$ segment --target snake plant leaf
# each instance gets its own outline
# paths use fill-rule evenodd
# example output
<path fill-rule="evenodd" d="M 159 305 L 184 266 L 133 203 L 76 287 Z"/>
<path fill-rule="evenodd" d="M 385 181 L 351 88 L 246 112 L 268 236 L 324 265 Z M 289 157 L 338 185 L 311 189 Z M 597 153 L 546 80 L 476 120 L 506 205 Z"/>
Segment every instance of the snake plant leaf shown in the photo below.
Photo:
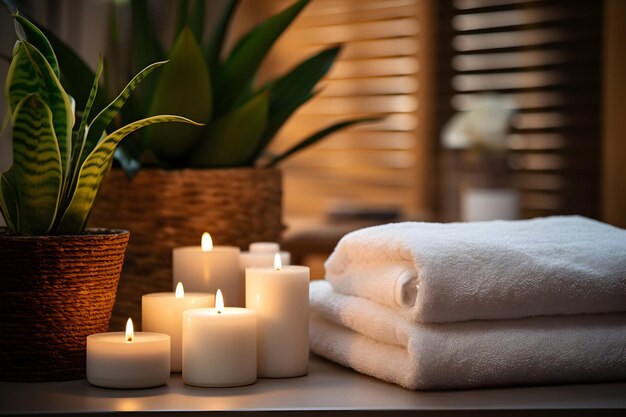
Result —
<path fill-rule="evenodd" d="M 221 100 L 219 104 L 220 114 L 223 114 L 230 110 L 238 98 L 247 81 L 254 77 L 256 71 L 270 49 L 278 38 L 299 14 L 304 7 L 308 4 L 309 0 L 299 0 L 288 8 L 264 21 L 242 37 L 237 43 L 221 68 L 218 75 L 218 96 Z"/>
<path fill-rule="evenodd" d="M 228 167 L 243 165 L 250 160 L 256 149 L 258 142 L 261 138 L 267 122 L 268 102 L 268 92 L 263 92 L 254 97 L 242 106 L 237 108 L 211 125 L 206 134 L 194 149 L 189 160 L 189 166 L 193 168 Z"/>
<path fill-rule="evenodd" d="M 74 97 L 77 103 L 78 108 L 84 108 L 86 104 L 92 81 L 94 77 L 94 73 L 81 57 L 51 31 L 36 22 L 35 23 L 50 42 L 56 54 L 59 63 L 62 83 L 65 87 L 67 93 Z M 107 103 L 107 96 L 104 94 L 97 97 L 94 108 L 98 111 L 105 107 Z"/>
<path fill-rule="evenodd" d="M 33 45 L 26 41 L 17 41 L 13 58 L 7 77 L 7 94 L 9 105 L 14 112 L 15 108 L 15 100 L 21 100 L 29 94 L 37 93 L 46 103 L 50 103 L 50 108 L 53 115 L 53 124 L 61 156 L 63 175 L 68 174 L 71 144 L 71 131 L 74 119 L 70 97 L 65 92 L 48 61 Z"/>
<path fill-rule="evenodd" d="M 212 109 L 212 96 L 210 76 L 202 51 L 189 27 L 185 27 L 174 44 L 169 57 L 169 62 L 160 75 L 150 109 L 149 115 L 164 114 L 178 114 L 205 124 L 211 119 Z M 144 133 L 146 146 L 161 160 L 177 159 L 187 154 L 197 141 L 203 131 L 194 126 L 166 126 L 148 127 Z"/>
<path fill-rule="evenodd" d="M 92 107 L 97 96 L 99 80 L 103 69 L 103 60 L 100 56 L 98 66 L 91 90 L 84 110 L 83 111 L 81 121 L 73 145 L 71 161 L 78 161 L 83 152 L 85 144 L 88 122 Z M 69 204 L 69 199 L 78 179 L 78 170 L 80 166 L 76 163 L 72 163 L 70 166 L 70 172 L 68 177 L 68 181 L 65 182 L 62 198 L 62 206 L 65 207 Z"/>
<path fill-rule="evenodd" d="M 17 106 L 13 115 L 13 163 L 11 168 L 2 176 L 7 179 L 19 205 L 20 211 L 19 221 L 15 228 L 17 233 L 27 235 L 46 235 L 50 229 L 56 215 L 58 202 L 62 184 L 62 178 L 61 157 L 53 124 L 53 115 L 51 110 L 42 100 L 38 94 L 29 94 Z"/>
<path fill-rule="evenodd" d="M 210 73 L 214 76 L 217 74 L 219 60 L 222 53 L 222 48 L 225 43 L 225 40 L 228 29 L 233 16 L 239 2 L 238 0 L 228 0 L 225 5 L 223 10 L 216 24 L 212 34 L 205 48 L 205 57 L 210 69 Z"/>
<path fill-rule="evenodd" d="M 102 136 L 106 128 L 128 99 L 135 88 L 154 70 L 167 62 L 166 60 L 161 62 L 157 62 L 145 68 L 134 77 L 111 103 L 98 114 L 89 125 L 87 129 L 87 134 L 83 148 L 77 165 L 82 166 L 87 157 L 95 148 Z"/>
<path fill-rule="evenodd" d="M 273 167 L 283 160 L 296 153 L 318 142 L 327 136 L 335 132 L 350 126 L 360 123 L 374 122 L 381 119 L 376 118 L 360 118 L 336 123 L 321 130 L 309 136 L 284 152 L 272 158 L 267 165 L 269 167 Z"/>
<path fill-rule="evenodd" d="M 142 164 L 141 159 L 146 149 L 139 137 L 130 136 L 115 149 L 114 158 L 119 164 L 124 171 L 128 179 L 132 180 L 139 171 Z"/>
<path fill-rule="evenodd" d="M 57 78 L 60 78 L 60 73 L 59 66 L 56 55 L 49 41 L 45 36 L 40 29 L 28 20 L 19 14 L 15 14 L 14 17 L 23 30 L 27 41 L 40 51 L 50 65 Z"/>
<path fill-rule="evenodd" d="M 86 137 L 86 133 L 88 122 L 93 105 L 97 96 L 100 77 L 103 70 L 103 65 L 104 65 L 102 57 L 100 56 L 97 69 L 94 78 L 93 82 L 85 107 L 82 114 L 77 136 L 77 140 L 74 146 L 72 155 L 73 159 L 77 158 L 82 152 Z"/>
<path fill-rule="evenodd" d="M 90 211 L 98 191 L 112 161 L 113 154 L 117 146 L 122 139 L 133 132 L 143 127 L 158 123 L 171 122 L 185 123 L 199 125 L 198 123 L 180 116 L 162 115 L 151 117 L 136 121 L 125 126 L 108 135 L 101 141 L 97 145 L 87 157 L 81 167 L 76 188 L 70 203 L 63 215 L 57 229 L 57 234 L 75 234 L 81 232 L 84 228 Z"/>
<path fill-rule="evenodd" d="M 19 223 L 19 208 L 16 195 L 6 177 L 6 173 L 0 173 L 0 208 L 2 216 L 5 221 L 8 228 L 11 233 L 17 233 L 17 226 Z"/>

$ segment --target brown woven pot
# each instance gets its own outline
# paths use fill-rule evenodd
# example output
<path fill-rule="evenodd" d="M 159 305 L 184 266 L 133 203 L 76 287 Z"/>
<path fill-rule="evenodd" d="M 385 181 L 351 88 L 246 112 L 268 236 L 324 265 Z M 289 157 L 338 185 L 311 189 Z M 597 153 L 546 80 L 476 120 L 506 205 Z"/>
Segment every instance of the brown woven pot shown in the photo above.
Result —
<path fill-rule="evenodd" d="M 152 292 L 172 291 L 172 249 L 180 246 L 199 245 L 202 232 L 207 231 L 211 234 L 216 245 L 231 245 L 245 248 L 253 241 L 277 241 L 284 227 L 282 221 L 282 173 L 276 169 L 236 168 L 237 169 L 178 170 L 142 169 L 133 180 L 129 181 L 121 170 L 113 169 L 104 183 L 91 215 L 90 224 L 94 226 L 106 224 L 132 231 L 132 238 L 129 243 L 110 329 L 122 330 L 127 318 L 132 317 L 139 325 L 141 309 L 141 295 Z"/>
<path fill-rule="evenodd" d="M 120 230 L 92 230 L 83 235 L 30 237 L 0 235 L 0 380 L 23 381 L 47 381 L 85 378 L 86 337 L 90 334 L 107 331 L 129 236 L 129 232 Z"/>

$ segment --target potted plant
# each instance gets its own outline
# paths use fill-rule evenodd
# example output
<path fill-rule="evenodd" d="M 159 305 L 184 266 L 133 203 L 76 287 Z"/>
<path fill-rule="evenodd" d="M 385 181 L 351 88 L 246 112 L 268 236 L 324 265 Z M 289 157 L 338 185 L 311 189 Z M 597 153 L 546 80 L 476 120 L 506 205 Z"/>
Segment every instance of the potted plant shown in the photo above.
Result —
<path fill-rule="evenodd" d="M 159 62 L 149 66 L 136 75 L 115 99 L 94 116 L 92 112 L 103 64 L 101 59 L 79 123 L 75 123 L 74 101 L 59 81 L 59 66 L 55 53 L 47 39 L 33 24 L 20 15 L 15 15 L 17 40 L 6 81 L 6 99 L 12 126 L 13 162 L 10 168 L 0 174 L 0 211 L 7 225 L 0 235 L 0 380 L 54 380 L 84 377 L 86 335 L 107 330 L 129 234 L 126 230 L 85 229 L 88 217 L 101 184 L 111 164 L 114 150 L 123 138 L 142 127 L 163 122 L 197 123 L 179 116 L 154 116 L 133 122 L 110 133 L 104 131 L 140 82 L 165 62 Z"/>
<path fill-rule="evenodd" d="M 133 239 L 129 245 L 113 317 L 115 323 L 121 325 L 129 312 L 139 314 L 141 293 L 171 290 L 171 252 L 174 247 L 199 244 L 201 232 L 210 231 L 216 243 L 244 247 L 254 241 L 277 241 L 283 229 L 281 172 L 275 167 L 280 161 L 312 145 L 333 132 L 370 119 L 348 120 L 325 127 L 279 155 L 271 155 L 266 151 L 275 134 L 298 108 L 317 94 L 316 85 L 331 67 L 340 50 L 340 46 L 332 46 L 310 57 L 280 77 L 258 86 L 254 79 L 262 62 L 273 44 L 305 7 L 309 0 L 299 0 L 261 23 L 240 38 L 230 52 L 226 53 L 224 44 L 238 1 L 228 1 L 207 43 L 201 44 L 204 32 L 204 0 L 181 1 L 176 20 L 175 41 L 167 54 L 159 41 L 145 0 L 131 0 L 132 22 L 132 57 L 114 62 L 131 62 L 134 69 L 111 65 L 118 77 L 153 60 L 169 59 L 168 67 L 142 85 L 128 107 L 121 110 L 121 122 L 162 112 L 173 112 L 207 124 L 203 129 L 182 127 L 173 132 L 169 127 L 149 128 L 129 138 L 116 150 L 115 158 L 123 170 L 112 170 L 102 190 L 103 196 L 94 207 L 91 219 L 93 225 L 105 221 L 133 231 Z M 54 47 L 62 52 L 60 62 L 72 71 L 88 74 L 68 80 L 68 87 L 79 103 L 85 97 L 90 70 L 73 51 L 50 33 Z M 120 37 L 113 23 L 113 42 Z M 123 49 L 114 43 L 113 52 Z"/>

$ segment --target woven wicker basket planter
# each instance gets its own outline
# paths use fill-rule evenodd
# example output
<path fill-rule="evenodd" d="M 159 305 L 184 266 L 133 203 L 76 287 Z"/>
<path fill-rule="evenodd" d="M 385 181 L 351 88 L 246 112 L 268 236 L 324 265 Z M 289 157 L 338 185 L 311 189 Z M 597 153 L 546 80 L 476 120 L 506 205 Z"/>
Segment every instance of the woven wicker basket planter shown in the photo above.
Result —
<path fill-rule="evenodd" d="M 25 381 L 46 381 L 85 378 L 86 337 L 90 334 L 107 331 L 129 236 L 127 231 L 111 230 L 107 231 L 92 231 L 88 234 L 69 236 L 24 237 L 0 235 L 0 380 Z"/>
<path fill-rule="evenodd" d="M 210 232 L 216 245 L 232 245 L 244 248 L 253 241 L 277 241 L 284 227 L 282 221 L 282 176 L 278 169 L 237 168 L 233 169 L 191 170 L 168 171 L 156 169 L 142 169 L 133 180 L 129 182 L 122 170 L 112 170 L 104 183 L 91 215 L 90 224 L 96 226 L 104 224 L 129 230 L 132 234 L 127 253 L 111 324 L 111 329 L 122 330 L 129 315 L 139 324 L 141 309 L 141 296 L 146 293 L 172 290 L 172 249 L 180 246 L 199 245 L 202 232 Z"/>

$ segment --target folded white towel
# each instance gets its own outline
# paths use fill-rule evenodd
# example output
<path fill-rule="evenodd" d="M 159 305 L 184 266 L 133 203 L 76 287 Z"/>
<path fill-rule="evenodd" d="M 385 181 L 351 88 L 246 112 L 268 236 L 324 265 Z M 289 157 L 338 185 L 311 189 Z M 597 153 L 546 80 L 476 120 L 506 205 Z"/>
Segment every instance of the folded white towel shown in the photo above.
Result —
<path fill-rule="evenodd" d="M 424 322 L 449 322 L 476 319 L 501 319 L 543 315 L 593 313 L 626 311 L 626 231 L 618 228 L 579 216 L 561 216 L 522 221 L 501 221 L 445 224 L 407 222 L 367 228 L 349 234 L 343 237 L 326 263 L 326 277 L 338 292 L 370 299 L 398 310 L 406 319 Z"/>
<path fill-rule="evenodd" d="M 626 379 L 626 314 L 603 314 L 568 316 L 536 317 L 511 320 L 475 321 L 440 324 L 420 324 L 398 319 L 397 314 L 386 307 L 365 299 L 336 293 L 328 283 L 321 281 L 310 284 L 310 347 L 313 352 L 363 373 L 412 389 L 433 389 L 466 388 L 506 385 L 609 381 Z"/>

